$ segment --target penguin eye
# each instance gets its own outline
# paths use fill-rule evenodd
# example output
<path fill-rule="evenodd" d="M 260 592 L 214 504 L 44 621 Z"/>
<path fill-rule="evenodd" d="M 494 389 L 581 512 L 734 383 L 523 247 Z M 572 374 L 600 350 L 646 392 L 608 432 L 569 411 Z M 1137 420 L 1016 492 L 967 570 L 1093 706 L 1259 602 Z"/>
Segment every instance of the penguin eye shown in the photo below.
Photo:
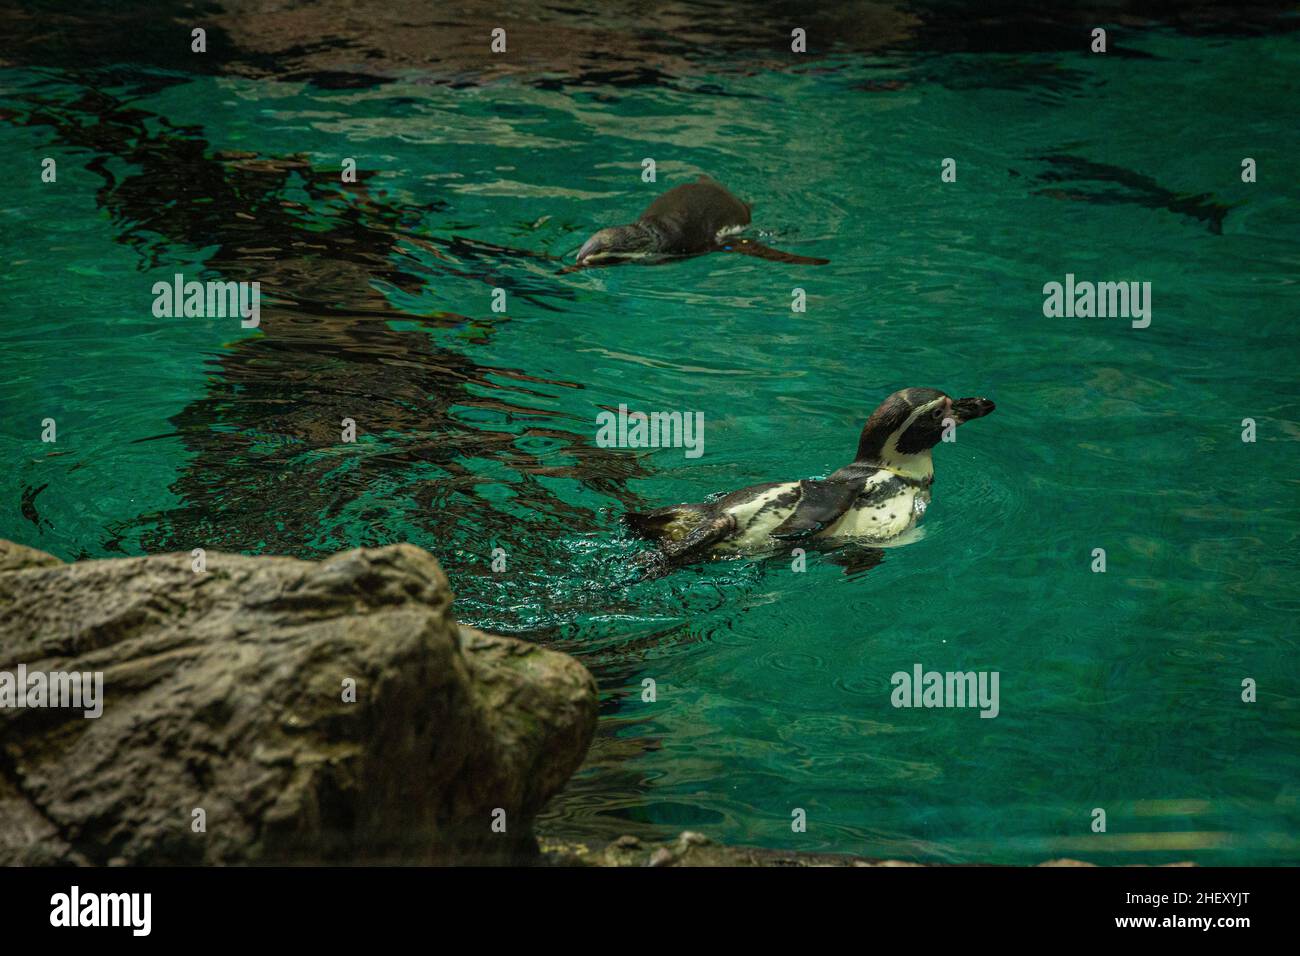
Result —
<path fill-rule="evenodd" d="M 943 416 L 943 407 L 939 406 L 932 411 L 930 416 L 932 420 L 939 421 Z"/>

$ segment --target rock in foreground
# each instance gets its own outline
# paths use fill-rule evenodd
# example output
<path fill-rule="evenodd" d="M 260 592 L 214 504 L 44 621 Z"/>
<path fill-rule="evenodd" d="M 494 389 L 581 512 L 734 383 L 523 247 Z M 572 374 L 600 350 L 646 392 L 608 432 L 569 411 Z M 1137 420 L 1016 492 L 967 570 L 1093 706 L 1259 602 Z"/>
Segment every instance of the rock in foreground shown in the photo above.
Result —
<path fill-rule="evenodd" d="M 0 672 L 103 672 L 103 716 L 86 719 L 81 709 L 0 707 L 0 864 L 425 863 L 508 862 L 531 850 L 530 819 L 581 763 L 593 733 L 598 705 L 594 680 L 577 661 L 523 642 L 459 627 L 450 612 L 452 593 L 435 559 L 411 544 L 351 551 L 314 563 L 288 558 L 207 554 L 205 571 L 196 573 L 187 554 L 63 564 L 48 555 L 0 541 Z M 355 680 L 355 702 L 344 701 L 345 680 Z M 492 829 L 499 810 L 504 810 L 505 834 Z M 200 809 L 207 832 L 195 832 Z"/>

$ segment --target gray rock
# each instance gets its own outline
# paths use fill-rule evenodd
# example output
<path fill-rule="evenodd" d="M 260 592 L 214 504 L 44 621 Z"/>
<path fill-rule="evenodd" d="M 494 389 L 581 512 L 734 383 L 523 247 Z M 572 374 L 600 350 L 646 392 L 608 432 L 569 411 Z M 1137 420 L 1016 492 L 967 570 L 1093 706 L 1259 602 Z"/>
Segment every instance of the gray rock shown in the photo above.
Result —
<path fill-rule="evenodd" d="M 593 678 L 576 660 L 534 645 L 457 626 L 445 576 L 432 556 L 410 544 L 345 552 L 321 562 L 208 553 L 206 572 L 195 573 L 188 554 L 64 564 L 33 550 L 0 541 L 0 670 L 104 672 L 103 715 L 89 720 L 78 709 L 0 708 L 0 864 L 397 863 L 507 862 L 534 851 L 531 818 L 581 763 L 594 731 L 598 702 Z M 343 702 L 343 681 L 356 681 L 356 703 Z M 206 832 L 193 832 L 193 810 L 206 813 Z M 497 810 L 504 810 L 505 834 L 491 828 Z"/>
<path fill-rule="evenodd" d="M 58 558 L 50 554 L 6 540 L 0 538 L 0 573 L 28 568 L 56 566 L 62 563 Z"/>

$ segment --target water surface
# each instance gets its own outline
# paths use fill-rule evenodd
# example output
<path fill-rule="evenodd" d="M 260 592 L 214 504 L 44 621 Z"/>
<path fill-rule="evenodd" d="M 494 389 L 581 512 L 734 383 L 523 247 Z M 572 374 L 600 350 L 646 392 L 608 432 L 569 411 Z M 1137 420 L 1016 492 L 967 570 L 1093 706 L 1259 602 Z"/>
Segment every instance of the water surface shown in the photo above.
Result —
<path fill-rule="evenodd" d="M 911 46 L 825 51 L 794 67 L 718 49 L 641 76 L 538 65 L 456 81 L 398 60 L 380 80 L 267 64 L 241 71 L 101 59 L 92 66 L 11 58 L 0 72 L 0 145 L 12 171 L 0 208 L 0 456 L 0 535 L 73 559 L 205 548 L 318 557 L 350 547 L 412 540 L 437 555 L 450 575 L 463 622 L 540 641 L 582 658 L 602 685 L 602 725 L 586 766 L 540 821 L 546 837 L 597 843 L 626 832 L 654 838 L 690 827 L 727 842 L 930 861 L 1027 863 L 1061 855 L 1102 862 L 1296 863 L 1298 846 L 1297 465 L 1300 413 L 1294 330 L 1300 235 L 1295 32 L 1176 31 L 1158 25 L 1127 36 L 1114 57 L 1049 48 L 956 50 L 921 31 Z M 630 584 L 620 510 L 699 498 L 758 481 L 825 475 L 851 458 L 862 421 L 887 393 L 914 384 L 994 398 L 999 410 L 936 451 L 936 486 L 923 537 L 854 580 L 814 555 L 802 574 L 785 562 L 727 562 Z M 663 266 L 556 272 L 593 229 L 630 220 L 656 193 L 706 172 L 753 205 L 756 238 L 832 264 L 813 269 L 720 254 Z M 154 319 L 151 286 L 175 275 L 262 281 L 262 328 L 215 319 Z M 1000 672 L 1000 714 L 892 708 L 890 675 L 913 666 Z M 704 412 L 705 455 L 596 447 L 596 414 L 618 407 Z M 1065 278 L 1150 281 L 1154 321 L 1044 318 L 1042 285 Z M 32 173 L 44 156 L 58 160 L 57 185 Z M 343 158 L 357 159 L 361 182 L 339 183 Z M 339 443 L 340 420 L 358 422 L 358 443 Z M 57 420 L 57 444 L 39 442 L 42 419 Z M 1240 181 L 1245 156 L 1257 160 L 1259 182 Z M 1242 679 L 1258 681 L 1258 702 L 1241 702 Z M 1107 834 L 1091 833 L 1094 807 L 1107 811 Z M 957 182 L 940 181 L 943 158 L 957 159 Z M 656 159 L 658 182 L 640 181 L 643 158 Z M 792 832 L 792 809 L 807 810 L 807 833 Z M 1242 419 L 1255 419 L 1259 440 L 1242 443 Z M 792 289 L 806 290 L 807 312 L 791 312 Z M 507 572 L 491 571 L 492 549 L 505 549 Z M 1106 550 L 1106 574 L 1091 571 L 1093 549 Z"/>

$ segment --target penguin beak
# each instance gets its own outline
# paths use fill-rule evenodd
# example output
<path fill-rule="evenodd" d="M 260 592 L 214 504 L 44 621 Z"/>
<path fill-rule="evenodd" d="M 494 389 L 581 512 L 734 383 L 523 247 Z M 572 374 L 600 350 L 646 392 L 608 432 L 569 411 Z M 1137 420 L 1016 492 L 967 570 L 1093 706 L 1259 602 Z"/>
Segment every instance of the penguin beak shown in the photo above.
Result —
<path fill-rule="evenodd" d="M 599 233 L 589 238 L 582 246 L 577 254 L 576 259 L 577 264 L 581 265 L 588 257 L 604 248 L 604 244 Z"/>
<path fill-rule="evenodd" d="M 607 259 L 616 261 L 630 257 L 636 257 L 648 251 L 651 245 L 649 236 L 634 226 L 617 226 L 599 230 L 586 241 L 577 253 L 576 262 L 579 266 L 586 264 L 592 265 L 601 264 Z"/>
<path fill-rule="evenodd" d="M 582 245 L 575 260 L 579 266 L 590 260 L 604 258 L 610 254 L 616 254 L 623 251 L 627 244 L 624 237 L 622 228 L 606 228 L 596 232 Z"/>
<path fill-rule="evenodd" d="M 969 397 L 954 400 L 951 407 L 958 424 L 986 416 L 995 410 L 995 403 L 983 397 Z"/>

